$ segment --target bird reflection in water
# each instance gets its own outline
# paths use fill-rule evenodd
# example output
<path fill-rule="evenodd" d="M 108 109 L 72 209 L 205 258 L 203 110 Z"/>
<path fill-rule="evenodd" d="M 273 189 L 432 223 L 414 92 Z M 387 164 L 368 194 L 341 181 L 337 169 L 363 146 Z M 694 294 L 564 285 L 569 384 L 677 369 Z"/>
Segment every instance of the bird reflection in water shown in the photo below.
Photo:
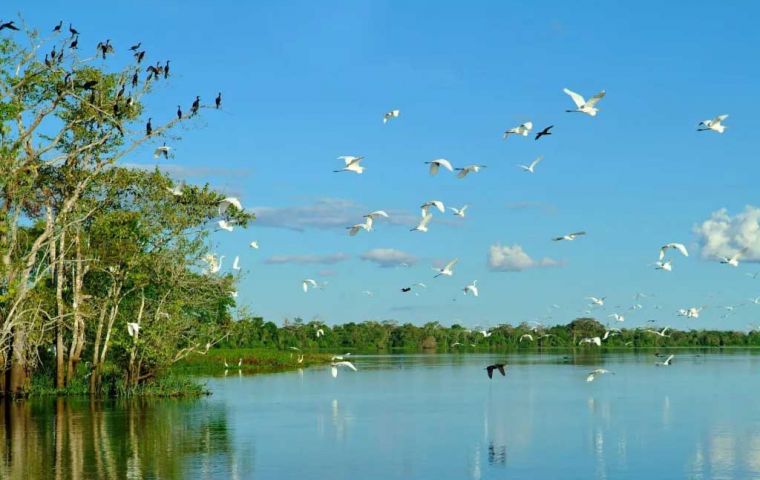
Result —
<path fill-rule="evenodd" d="M 496 444 L 490 441 L 488 448 L 488 460 L 489 464 L 494 465 L 499 465 L 503 466 L 506 465 L 507 455 L 507 449 L 505 444 Z"/>

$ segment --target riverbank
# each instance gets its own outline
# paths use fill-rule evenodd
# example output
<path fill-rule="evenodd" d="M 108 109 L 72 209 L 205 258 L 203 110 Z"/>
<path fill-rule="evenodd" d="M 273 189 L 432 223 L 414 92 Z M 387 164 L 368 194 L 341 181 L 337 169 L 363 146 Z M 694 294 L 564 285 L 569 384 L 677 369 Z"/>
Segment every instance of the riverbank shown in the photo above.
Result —
<path fill-rule="evenodd" d="M 315 365 L 328 364 L 331 360 L 332 353 L 316 353 L 278 350 L 263 348 L 242 348 L 240 349 L 214 349 L 205 354 L 199 354 L 193 355 L 171 367 L 172 373 L 178 375 L 221 375 L 225 372 L 240 371 L 245 374 L 273 373 L 294 370 Z"/>

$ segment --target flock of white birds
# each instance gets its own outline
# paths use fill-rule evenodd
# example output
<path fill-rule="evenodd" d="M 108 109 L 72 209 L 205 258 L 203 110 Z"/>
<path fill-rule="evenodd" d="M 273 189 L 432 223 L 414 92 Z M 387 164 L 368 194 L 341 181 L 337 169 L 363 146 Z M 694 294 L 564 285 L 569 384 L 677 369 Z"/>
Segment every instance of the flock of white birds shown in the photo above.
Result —
<path fill-rule="evenodd" d="M 459 180 L 482 171 L 487 165 L 476 164 L 456 168 L 445 157 L 425 162 L 432 177 L 443 170 L 454 173 Z M 565 92 L 576 107 L 565 111 L 596 117 L 600 110 L 597 106 L 607 93 L 603 90 L 586 100 L 582 95 L 565 88 Z M 429 226 L 435 211 L 445 214 L 447 208 L 442 201 L 435 199 L 421 203 L 419 223 L 410 231 L 425 233 L 429 231 Z M 654 264 L 655 269 L 667 272 L 673 271 L 673 260 L 669 255 L 669 251 L 675 251 L 686 257 L 690 256 L 684 244 L 673 242 L 664 244 L 659 251 L 659 258 Z M 382 209 L 364 214 L 362 223 L 346 226 L 348 236 L 355 236 L 361 232 L 372 232 L 376 220 L 389 218 L 389 214 Z M 334 173 L 351 173 L 359 175 L 365 173 L 364 156 L 342 155 L 337 158 L 343 162 L 342 168 L 336 169 Z M 710 119 L 699 122 L 697 130 L 724 133 L 727 127 L 723 123 L 729 116 L 723 114 Z M 533 122 L 527 121 L 502 133 L 504 139 L 514 136 L 528 137 L 533 130 Z M 605 340 L 620 333 L 619 329 L 611 328 L 601 337 L 582 338 L 578 345 L 595 345 L 600 347 Z M 208 254 L 205 258 L 208 274 L 217 274 L 221 269 L 224 255 Z M 434 278 L 453 276 L 458 259 L 454 258 L 442 267 L 434 269 Z M 356 366 L 344 358 L 347 354 L 333 357 L 331 373 L 333 377 L 337 376 L 338 368 L 342 366 L 356 371 Z M 238 197 L 227 197 L 219 203 L 220 216 L 231 206 L 242 211 L 243 207 Z M 543 325 L 535 321 L 534 335 L 528 334 L 522 335 L 519 341 L 535 341 L 552 335 L 542 333 Z M 321 283 L 312 278 L 306 278 L 301 281 L 301 289 L 305 293 L 326 287 L 326 283 Z M 540 156 L 527 165 L 521 164 L 516 166 L 527 174 L 535 174 L 544 157 Z M 571 242 L 586 235 L 586 231 L 577 231 L 558 236 L 551 240 Z M 698 318 L 704 306 L 679 309 L 678 315 L 689 318 Z M 721 263 L 734 267 L 738 267 L 741 257 L 747 251 L 741 251 L 732 256 L 720 259 Z M 592 308 L 604 307 L 606 297 L 589 296 L 589 309 L 584 312 L 590 314 Z M 462 288 L 464 295 L 479 296 L 479 291 L 476 279 Z M 384 114 L 381 121 L 385 124 L 400 117 L 400 110 L 395 109 Z M 232 232 L 236 225 L 226 220 L 219 220 L 217 224 L 218 230 Z M 591 383 L 597 376 L 613 372 L 603 369 L 597 369 L 590 373 L 586 380 Z M 468 205 L 459 208 L 447 207 L 457 217 L 465 217 Z M 155 150 L 154 157 L 166 156 L 171 148 L 164 144 Z M 410 292 L 427 286 L 419 281 L 411 286 L 402 288 L 401 292 Z M 615 311 L 607 316 L 617 322 L 625 322 L 625 315 Z M 660 337 L 667 337 L 667 327 L 661 330 L 649 329 L 644 330 Z M 535 140 L 551 134 L 551 125 L 536 133 Z M 182 188 L 178 186 L 168 189 L 172 195 L 182 196 Z M 232 267 L 236 272 L 240 270 L 240 257 L 235 255 Z M 137 335 L 139 327 L 128 325 L 130 335 Z M 673 355 L 664 361 L 656 364 L 660 366 L 670 366 Z M 258 241 L 253 241 L 248 245 L 255 250 L 259 248 Z M 492 333 L 487 330 L 479 330 L 485 339 Z M 637 302 L 629 310 L 641 309 L 642 305 Z M 647 295 L 636 294 L 637 301 Z M 237 292 L 230 292 L 230 296 L 237 297 Z M 754 303 L 760 305 L 760 296 Z M 299 356 L 299 363 L 303 361 L 303 356 Z M 372 292 L 364 291 L 370 297 Z"/>

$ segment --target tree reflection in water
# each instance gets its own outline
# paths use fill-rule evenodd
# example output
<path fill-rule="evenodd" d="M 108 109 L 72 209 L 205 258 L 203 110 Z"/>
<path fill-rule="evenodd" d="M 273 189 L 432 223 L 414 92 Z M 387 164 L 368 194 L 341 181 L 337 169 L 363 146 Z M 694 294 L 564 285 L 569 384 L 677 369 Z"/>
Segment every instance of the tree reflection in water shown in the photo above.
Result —
<path fill-rule="evenodd" d="M 134 479 L 145 478 L 179 479 L 184 478 L 235 478 L 245 474 L 248 465 L 240 465 L 233 451 L 225 408 L 200 400 L 136 399 L 132 400 L 101 400 L 56 398 L 21 401 L 0 401 L 0 478 L 9 480 L 35 478 L 75 479 L 94 478 Z"/>

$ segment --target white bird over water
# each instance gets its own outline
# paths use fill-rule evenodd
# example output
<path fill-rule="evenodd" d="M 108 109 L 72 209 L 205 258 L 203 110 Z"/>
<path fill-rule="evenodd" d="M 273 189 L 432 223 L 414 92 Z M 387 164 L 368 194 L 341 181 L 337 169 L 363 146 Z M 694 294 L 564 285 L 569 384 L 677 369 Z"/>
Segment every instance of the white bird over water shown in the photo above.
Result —
<path fill-rule="evenodd" d="M 427 213 L 422 216 L 420 221 L 418 225 L 410 230 L 411 231 L 418 231 L 423 232 L 423 233 L 428 231 L 428 225 L 432 219 L 434 215 Z"/>
<path fill-rule="evenodd" d="M 519 338 L 518 342 L 522 342 L 523 340 L 534 341 L 534 339 L 532 335 L 530 334 L 524 334 Z"/>
<path fill-rule="evenodd" d="M 453 268 L 458 261 L 458 257 L 449 262 L 442 268 L 439 269 L 435 268 L 434 269 L 437 273 L 434 278 L 441 276 L 453 276 Z"/>
<path fill-rule="evenodd" d="M 317 288 L 318 286 L 317 282 L 313 279 L 307 278 L 302 281 L 302 288 L 305 293 L 307 293 L 308 292 L 310 288 Z"/>
<path fill-rule="evenodd" d="M 450 162 L 446 159 L 441 158 L 437 159 L 424 163 L 430 165 L 429 172 L 431 176 L 435 175 L 438 173 L 440 166 L 450 171 L 453 171 L 453 168 Z"/>
<path fill-rule="evenodd" d="M 478 297 L 479 293 L 477 285 L 477 280 L 474 280 L 471 284 L 467 285 L 463 288 L 464 295 L 471 294 L 476 297 Z"/>
<path fill-rule="evenodd" d="M 398 118 L 400 114 L 400 110 L 396 109 L 397 110 L 392 110 L 384 114 L 383 118 L 383 122 L 384 124 L 394 118 Z"/>
<path fill-rule="evenodd" d="M 515 135 L 528 136 L 533 126 L 532 122 L 528 121 L 516 127 L 509 129 L 504 132 L 503 137 L 505 139 L 510 135 Z"/>
<path fill-rule="evenodd" d="M 528 165 L 519 164 L 516 166 L 526 172 L 533 174 L 534 172 L 535 167 L 543 160 L 543 156 L 540 156 L 535 159 Z"/>
<path fill-rule="evenodd" d="M 581 95 L 564 87 L 563 92 L 571 97 L 577 108 L 573 110 L 566 110 L 566 112 L 574 112 L 583 113 L 593 117 L 597 115 L 598 109 L 594 106 L 605 96 L 606 92 L 603 90 L 586 101 Z"/>
<path fill-rule="evenodd" d="M 346 172 L 352 172 L 358 174 L 362 174 L 364 170 L 364 167 L 360 165 L 360 163 L 364 157 L 360 157 L 347 155 L 348 156 L 339 156 L 338 159 L 343 160 L 345 165 L 344 168 L 338 170 L 334 170 L 335 173 Z"/>
<path fill-rule="evenodd" d="M 241 269 L 240 264 L 240 257 L 238 256 L 236 256 L 233 261 L 232 269 L 236 270 L 240 270 Z"/>
<path fill-rule="evenodd" d="M 586 382 L 593 382 L 597 376 L 605 374 L 614 374 L 614 372 L 612 372 L 606 369 L 603 369 L 599 368 L 601 369 L 596 369 L 589 373 L 587 377 L 586 378 Z"/>
<path fill-rule="evenodd" d="M 434 207 L 438 209 L 441 213 L 445 213 L 445 207 L 443 202 L 438 200 L 431 200 L 427 202 L 421 204 L 422 216 L 428 215 L 430 207 Z"/>
<path fill-rule="evenodd" d="M 332 363 L 331 368 L 331 374 L 333 378 L 336 378 L 338 374 L 338 367 L 344 367 L 349 368 L 354 371 L 358 371 L 358 370 L 354 365 L 354 364 L 349 361 L 339 361 L 341 362 Z"/>
<path fill-rule="evenodd" d="M 457 178 L 461 179 L 466 177 L 469 173 L 479 173 L 481 169 L 485 168 L 488 166 L 477 164 L 468 165 L 460 168 L 455 168 L 459 173 L 457 174 Z"/>
<path fill-rule="evenodd" d="M 598 306 L 604 306 L 604 302 L 606 298 L 607 297 L 597 297 L 589 296 L 591 297 L 586 297 L 586 299 L 590 300 L 593 305 Z"/>
<path fill-rule="evenodd" d="M 684 245 L 680 243 L 669 243 L 664 245 L 660 248 L 659 257 L 660 260 L 663 260 L 668 249 L 674 249 L 680 252 L 683 256 L 688 257 L 689 253 Z"/>
<path fill-rule="evenodd" d="M 468 207 L 468 205 L 464 205 L 464 206 L 458 209 L 453 207 L 449 207 L 449 208 L 455 216 L 461 217 L 465 217 L 465 212 Z"/>
<path fill-rule="evenodd" d="M 660 331 L 649 329 L 645 330 L 645 332 L 654 334 L 661 337 L 671 337 L 665 333 L 671 327 L 665 327 Z"/>
<path fill-rule="evenodd" d="M 721 123 L 728 118 L 728 114 L 723 114 L 719 115 L 712 119 L 705 120 L 699 123 L 698 127 L 698 131 L 714 131 L 718 133 L 723 133 L 727 127 Z"/>
<path fill-rule="evenodd" d="M 745 248 L 730 257 L 722 257 L 720 261 L 721 264 L 725 264 L 729 265 L 733 267 L 739 267 L 739 260 L 742 255 L 748 250 Z"/>
<path fill-rule="evenodd" d="M 672 365 L 672 361 L 674 358 L 674 356 L 675 355 L 671 354 L 662 362 L 656 362 L 655 365 L 660 366 L 668 366 Z"/>
<path fill-rule="evenodd" d="M 572 241 L 579 237 L 580 236 L 586 235 L 586 231 L 578 231 L 580 232 L 576 232 L 553 238 L 553 241 Z"/>
<path fill-rule="evenodd" d="M 596 336 L 598 337 L 590 337 L 584 338 L 579 341 L 579 345 L 586 344 L 594 344 L 600 347 L 601 347 L 601 341 L 600 337 Z"/>

